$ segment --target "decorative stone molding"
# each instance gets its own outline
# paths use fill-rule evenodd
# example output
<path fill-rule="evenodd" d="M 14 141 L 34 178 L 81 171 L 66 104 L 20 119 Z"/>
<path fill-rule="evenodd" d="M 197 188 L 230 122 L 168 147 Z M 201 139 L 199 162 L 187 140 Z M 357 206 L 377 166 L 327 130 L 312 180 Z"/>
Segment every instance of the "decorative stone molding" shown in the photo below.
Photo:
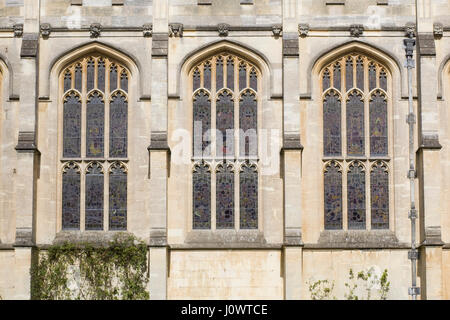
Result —
<path fill-rule="evenodd" d="M 299 36 L 303 38 L 307 36 L 310 30 L 310 28 L 309 24 L 299 24 L 298 27 Z"/>
<path fill-rule="evenodd" d="M 150 232 L 150 237 L 149 246 L 156 247 L 163 247 L 167 246 L 167 236 L 166 229 L 152 229 Z"/>
<path fill-rule="evenodd" d="M 439 23 L 434 23 L 433 26 L 433 33 L 435 38 L 437 39 L 441 39 L 443 36 L 443 30 L 444 32 L 443 24 Z"/>
<path fill-rule="evenodd" d="M 243 5 L 253 5 L 254 3 L 254 1 L 252 0 L 240 0 L 240 4 Z"/>
<path fill-rule="evenodd" d="M 166 57 L 168 54 L 168 34 L 166 33 L 153 33 L 152 36 L 152 57 Z"/>
<path fill-rule="evenodd" d="M 151 37 L 153 33 L 153 25 L 151 24 L 144 24 L 143 27 L 143 36 L 146 37 Z"/>
<path fill-rule="evenodd" d="M 52 243 L 53 245 L 57 245 L 62 244 L 69 242 L 75 244 L 83 244 L 88 243 L 96 247 L 105 247 L 109 245 L 112 240 L 113 242 L 115 235 L 119 234 L 124 237 L 127 235 L 132 235 L 132 233 L 125 231 L 88 231 L 62 230 L 56 234 L 56 236 Z"/>
<path fill-rule="evenodd" d="M 229 31 L 230 27 L 231 26 L 225 23 L 221 23 L 219 24 L 218 24 L 217 28 L 219 35 L 223 37 L 228 36 Z"/>
<path fill-rule="evenodd" d="M 32 233 L 32 229 L 30 228 L 17 228 L 16 231 L 14 247 L 31 247 L 34 245 L 33 240 Z"/>
<path fill-rule="evenodd" d="M 287 57 L 288 56 L 298 57 L 299 55 L 299 43 L 298 34 L 296 33 L 291 33 L 283 32 L 283 56 Z"/>
<path fill-rule="evenodd" d="M 272 26 L 272 32 L 275 38 L 277 38 L 281 36 L 282 30 L 282 26 L 281 24 L 277 24 Z"/>
<path fill-rule="evenodd" d="M 18 139 L 18 143 L 15 149 L 18 152 L 26 153 L 30 153 L 39 152 L 35 143 L 35 132 L 33 131 L 20 131 L 19 134 Z"/>
<path fill-rule="evenodd" d="M 302 237 L 302 233 L 300 229 L 285 229 L 284 244 L 286 246 L 302 246 L 303 244 Z"/>
<path fill-rule="evenodd" d="M 404 247 L 404 244 L 400 243 L 393 232 L 389 230 L 374 230 L 370 231 L 364 230 L 325 230 L 321 232 L 318 242 L 317 247 L 326 248 L 371 248 L 375 249 Z"/>
<path fill-rule="evenodd" d="M 214 231 L 210 230 L 193 230 L 186 235 L 185 244 L 201 248 L 219 248 L 231 246 L 246 248 L 250 248 L 253 246 L 260 246 L 267 243 L 262 232 L 255 230 L 239 230 L 239 231 L 231 229 L 225 230 L 218 230 Z"/>
<path fill-rule="evenodd" d="M 179 23 L 173 23 L 169 25 L 169 36 L 172 37 L 182 37 L 183 35 L 183 24 Z"/>
<path fill-rule="evenodd" d="M 22 37 L 23 35 L 23 28 L 24 28 L 23 24 L 15 24 L 13 27 L 14 33 L 14 37 L 19 38 L 17 37 Z"/>
<path fill-rule="evenodd" d="M 353 37 L 359 37 L 363 34 L 364 30 L 364 26 L 360 24 L 354 24 L 350 26 L 350 35 Z"/>
<path fill-rule="evenodd" d="M 212 0 L 198 0 L 197 3 L 199 5 L 212 5 Z"/>
<path fill-rule="evenodd" d="M 419 33 L 417 37 L 418 47 L 419 52 L 420 56 L 436 56 L 436 51 L 434 35 L 431 33 Z"/>
<path fill-rule="evenodd" d="M 440 149 L 443 147 L 442 146 L 439 141 L 439 136 L 436 132 L 435 134 L 431 133 L 426 133 L 428 134 L 423 133 L 421 137 L 421 143 L 419 148 L 422 149 Z"/>
<path fill-rule="evenodd" d="M 163 131 L 156 131 L 151 133 L 151 142 L 149 148 L 148 146 L 148 150 L 152 151 L 155 150 L 165 150 L 169 151 L 170 150 L 168 145 L 167 136 L 167 132 Z"/>
<path fill-rule="evenodd" d="M 33 58 L 37 57 L 38 51 L 39 38 L 39 34 L 37 33 L 25 33 L 23 36 L 21 51 L 21 58 Z"/>
<path fill-rule="evenodd" d="M 101 24 L 97 23 L 94 23 L 90 25 L 90 37 L 93 38 L 98 38 L 100 36 L 102 29 L 102 28 Z"/>
<path fill-rule="evenodd" d="M 303 146 L 301 145 L 300 138 L 300 134 L 285 134 L 284 137 L 283 146 L 282 150 L 303 150 Z"/>
<path fill-rule="evenodd" d="M 416 36 L 416 27 L 415 23 L 407 23 L 405 27 L 405 36 L 408 38 L 412 38 Z"/>
<path fill-rule="evenodd" d="M 52 30 L 51 29 L 51 25 L 48 23 L 42 23 L 40 27 L 41 34 L 44 39 L 47 39 L 50 35 Z"/>
<path fill-rule="evenodd" d="M 328 5 L 345 5 L 345 0 L 327 0 L 325 4 Z"/>
<path fill-rule="evenodd" d="M 422 245 L 431 246 L 443 246 L 444 242 L 442 241 L 441 232 L 441 227 L 439 226 L 429 226 L 425 228 L 425 239 L 422 243 Z"/>

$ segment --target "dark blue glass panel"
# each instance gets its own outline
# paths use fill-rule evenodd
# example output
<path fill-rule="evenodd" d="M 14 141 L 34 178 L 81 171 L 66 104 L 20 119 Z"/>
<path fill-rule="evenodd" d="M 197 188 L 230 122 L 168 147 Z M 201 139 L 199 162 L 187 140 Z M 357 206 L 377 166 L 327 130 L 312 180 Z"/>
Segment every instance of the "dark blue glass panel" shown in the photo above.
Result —
<path fill-rule="evenodd" d="M 216 173 L 216 216 L 217 214 L 216 223 L 217 229 L 221 229 L 234 228 L 234 174 L 230 166 L 224 165 L 219 166 L 218 170 Z"/>
<path fill-rule="evenodd" d="M 233 91 L 234 89 L 234 61 L 230 56 L 227 60 L 227 87 L 231 90 Z"/>
<path fill-rule="evenodd" d="M 333 71 L 333 87 L 340 91 L 341 89 L 341 67 L 340 63 L 336 63 L 334 66 Z"/>
<path fill-rule="evenodd" d="M 200 72 L 197 67 L 194 71 L 193 76 L 193 89 L 194 91 L 200 88 L 200 78 L 201 80 L 200 73 Z"/>
<path fill-rule="evenodd" d="M 98 163 L 94 163 L 89 166 L 86 176 L 85 205 L 85 230 L 103 230 L 104 190 L 104 177 L 102 171 L 102 166 Z"/>
<path fill-rule="evenodd" d="M 124 167 L 117 163 L 112 166 L 109 177 L 109 230 L 127 230 L 127 175 Z"/>
<path fill-rule="evenodd" d="M 253 90 L 257 91 L 258 90 L 257 85 L 257 74 L 255 69 L 252 69 L 250 73 L 250 86 Z"/>
<path fill-rule="evenodd" d="M 366 227 L 365 219 L 366 211 L 366 207 L 365 200 L 366 202 L 365 191 L 365 173 L 363 169 L 362 165 L 355 164 L 351 166 L 347 174 L 347 193 L 348 229 L 365 229 Z"/>
<path fill-rule="evenodd" d="M 127 140 L 128 108 L 128 103 L 124 94 L 117 92 L 119 93 L 113 96 L 110 105 L 110 157 L 115 158 L 127 158 Z"/>
<path fill-rule="evenodd" d="M 234 103 L 230 92 L 225 91 L 220 94 L 218 99 L 216 103 L 216 113 L 217 111 L 216 120 L 217 137 L 216 144 L 217 149 L 215 154 L 218 156 L 234 156 Z"/>
<path fill-rule="evenodd" d="M 323 91 L 328 90 L 326 89 L 330 88 L 330 73 L 328 69 L 324 71 L 322 81 Z"/>
<path fill-rule="evenodd" d="M 78 166 L 73 163 L 72 164 L 68 164 L 64 170 L 62 180 L 62 229 L 80 229 L 80 175 Z"/>
<path fill-rule="evenodd" d="M 204 88 L 211 90 L 211 66 L 209 62 L 204 64 Z"/>
<path fill-rule="evenodd" d="M 240 136 L 240 155 L 244 157 L 245 156 L 256 156 L 257 154 L 258 143 L 257 136 L 257 103 L 256 96 L 252 92 L 247 90 L 242 95 L 240 100 L 239 109 L 239 124 L 241 132 L 244 136 Z"/>
<path fill-rule="evenodd" d="M 380 163 L 377 163 L 373 168 L 370 176 L 371 178 L 371 223 L 372 229 L 389 229 L 389 182 L 388 173 L 384 166 Z"/>
<path fill-rule="evenodd" d="M 243 89 L 247 87 L 247 68 L 245 64 L 240 64 L 239 67 L 239 90 L 242 91 Z"/>
<path fill-rule="evenodd" d="M 64 92 L 66 92 L 72 88 L 72 78 L 70 70 L 68 70 L 65 72 L 64 79 Z"/>
<path fill-rule="evenodd" d="M 202 90 L 195 95 L 194 100 L 193 116 L 194 120 L 194 145 L 193 147 L 195 156 L 208 156 L 210 152 L 210 146 L 211 136 L 210 132 L 207 131 L 211 129 L 211 103 L 207 94 Z"/>
<path fill-rule="evenodd" d="M 126 70 L 123 70 L 121 73 L 120 85 L 122 90 L 126 92 L 128 92 L 128 75 Z"/>
<path fill-rule="evenodd" d="M 224 70 L 223 59 L 222 57 L 218 57 L 216 61 L 216 90 L 218 91 L 222 88 L 224 87 Z"/>
<path fill-rule="evenodd" d="M 89 98 L 87 103 L 86 114 L 86 157 L 104 157 L 104 126 L 105 116 L 104 103 L 102 95 L 95 91 Z"/>
<path fill-rule="evenodd" d="M 98 84 L 98 89 L 103 92 L 105 92 L 105 61 L 102 59 L 101 58 L 98 62 L 98 80 L 97 78 Z"/>
<path fill-rule="evenodd" d="M 117 89 L 118 76 L 118 72 L 117 67 L 116 65 L 111 65 L 110 70 L 110 92 L 112 92 Z"/>
<path fill-rule="evenodd" d="M 341 103 L 338 94 L 335 92 L 330 92 L 324 97 L 323 110 L 323 117 L 324 121 L 323 128 L 324 152 L 324 156 L 337 156 L 341 155 Z"/>
<path fill-rule="evenodd" d="M 64 103 L 63 109 L 63 157 L 68 158 L 76 158 L 81 157 L 81 102 L 78 96 L 72 91 L 70 94 L 66 96 Z"/>
<path fill-rule="evenodd" d="M 364 91 L 364 64 L 362 58 L 358 58 L 357 60 L 356 67 L 357 88 L 358 88 L 362 91 Z"/>
<path fill-rule="evenodd" d="M 87 90 L 88 92 L 94 89 L 95 70 L 95 62 L 93 59 L 89 59 L 87 63 Z"/>
<path fill-rule="evenodd" d="M 339 166 L 335 163 L 328 166 L 324 174 L 324 207 L 325 211 L 324 224 L 326 230 L 342 229 L 342 174 L 339 170 Z"/>
<path fill-rule="evenodd" d="M 195 166 L 195 170 L 193 173 L 193 229 L 211 229 L 211 173 L 209 172 L 209 168 L 206 164 L 202 163 Z"/>
<path fill-rule="evenodd" d="M 75 68 L 75 89 L 79 91 L 80 93 L 82 90 L 82 67 L 81 65 L 77 65 Z"/>
<path fill-rule="evenodd" d="M 239 177 L 240 181 L 240 229 L 258 229 L 258 173 L 255 168 L 250 166 L 244 165 L 241 170 Z"/>
<path fill-rule="evenodd" d="M 346 80 L 346 91 L 351 90 L 349 89 L 353 88 L 353 61 L 352 57 L 348 57 L 346 61 L 346 72 L 345 76 Z"/>
<path fill-rule="evenodd" d="M 370 91 L 376 88 L 377 87 L 376 82 L 376 67 L 374 64 L 370 64 L 369 67 L 369 71 L 368 69 L 369 75 L 369 89 Z"/>
<path fill-rule="evenodd" d="M 372 95 L 369 106 L 370 128 L 370 150 L 372 156 L 384 156 L 388 155 L 388 147 L 387 112 L 387 101 L 384 95 L 378 90 Z"/>
<path fill-rule="evenodd" d="M 385 70 L 381 70 L 380 72 L 379 81 L 381 90 L 382 88 L 385 91 L 387 91 L 387 76 Z"/>
<path fill-rule="evenodd" d="M 364 130 L 364 102 L 361 96 L 356 92 L 352 92 L 348 97 L 346 112 L 347 136 L 347 154 L 352 156 L 365 155 Z"/>

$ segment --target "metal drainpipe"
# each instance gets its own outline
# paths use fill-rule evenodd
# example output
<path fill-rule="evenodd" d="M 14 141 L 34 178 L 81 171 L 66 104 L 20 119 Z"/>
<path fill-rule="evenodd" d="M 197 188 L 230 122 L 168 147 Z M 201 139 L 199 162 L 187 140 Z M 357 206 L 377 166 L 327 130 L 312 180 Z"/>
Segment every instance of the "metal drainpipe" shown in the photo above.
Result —
<path fill-rule="evenodd" d="M 416 226 L 417 212 L 415 202 L 415 181 L 417 174 L 415 167 L 414 131 L 414 126 L 416 122 L 416 116 L 414 112 L 413 102 L 412 81 L 412 70 L 414 67 L 415 63 L 413 59 L 413 54 L 416 43 L 414 36 L 414 32 L 409 31 L 407 34 L 408 38 L 404 40 L 407 61 L 406 64 L 408 76 L 409 113 L 407 117 L 407 122 L 409 126 L 409 166 L 408 177 L 410 181 L 410 194 L 411 206 L 409 214 L 409 218 L 411 221 L 411 249 L 408 253 L 408 259 L 411 260 L 411 268 L 412 284 L 407 293 L 412 297 L 412 300 L 416 300 L 418 295 L 420 295 L 420 287 L 417 287 L 417 263 L 419 255 L 416 245 Z"/>

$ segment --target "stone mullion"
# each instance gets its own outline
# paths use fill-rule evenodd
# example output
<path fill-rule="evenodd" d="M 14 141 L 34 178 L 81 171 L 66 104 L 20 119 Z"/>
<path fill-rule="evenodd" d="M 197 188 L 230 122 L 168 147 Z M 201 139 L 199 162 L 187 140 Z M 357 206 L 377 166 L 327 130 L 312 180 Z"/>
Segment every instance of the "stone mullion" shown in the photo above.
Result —
<path fill-rule="evenodd" d="M 366 184 L 365 188 L 366 192 L 366 230 L 371 230 L 371 182 L 370 175 L 372 170 L 371 169 L 373 162 L 369 161 L 366 161 L 365 164 L 366 168 L 365 173 Z"/>
<path fill-rule="evenodd" d="M 103 165 L 104 167 L 104 204 L 103 211 L 104 209 L 103 216 L 103 229 L 104 231 L 108 231 L 110 229 L 109 224 L 109 172 L 109 168 L 111 163 L 109 162 L 105 162 L 107 163 Z M 127 216 L 128 214 L 128 205 L 127 207 Z"/>
<path fill-rule="evenodd" d="M 236 160 L 235 167 L 234 181 L 235 203 L 235 212 L 234 216 L 235 226 L 235 230 L 239 231 L 240 229 L 240 169 L 241 163 L 237 161 Z"/>
<path fill-rule="evenodd" d="M 342 163 L 341 161 L 342 169 L 342 230 L 348 230 L 348 220 L 347 222 L 348 216 L 347 211 L 348 207 L 348 203 L 347 199 L 348 195 L 347 185 L 348 185 L 347 179 L 348 173 L 347 175 L 350 162 L 344 161 Z"/>
<path fill-rule="evenodd" d="M 86 170 L 88 163 L 89 162 L 84 162 L 80 164 L 80 228 L 79 228 L 81 232 L 85 231 L 85 221 L 86 221 L 85 217 L 85 213 L 86 203 L 85 204 L 86 196 Z"/>

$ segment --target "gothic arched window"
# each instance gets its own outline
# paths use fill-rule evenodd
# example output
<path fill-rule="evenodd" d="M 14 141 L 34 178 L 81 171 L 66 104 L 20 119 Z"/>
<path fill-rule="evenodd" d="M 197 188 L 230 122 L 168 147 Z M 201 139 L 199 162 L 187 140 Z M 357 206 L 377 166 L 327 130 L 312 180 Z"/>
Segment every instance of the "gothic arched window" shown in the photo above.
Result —
<path fill-rule="evenodd" d="M 194 67 L 189 75 L 192 87 L 193 125 L 193 163 L 192 184 L 193 200 L 192 204 L 193 220 L 193 229 L 258 229 L 258 98 L 257 94 L 260 80 L 260 73 L 256 66 L 242 58 L 229 53 L 221 53 L 205 60 Z"/>
<path fill-rule="evenodd" d="M 390 157 L 388 139 L 388 102 L 390 93 L 388 89 L 388 71 L 383 65 L 370 58 L 357 53 L 353 53 L 344 56 L 325 66 L 321 72 L 323 116 L 324 203 L 324 229 L 389 229 L 389 195 Z"/>
<path fill-rule="evenodd" d="M 62 229 L 93 230 L 127 230 L 127 184 L 128 140 L 128 83 L 130 74 L 127 68 L 107 57 L 93 55 L 82 58 L 64 69 L 61 75 L 61 85 L 63 89 L 62 110 Z"/>

